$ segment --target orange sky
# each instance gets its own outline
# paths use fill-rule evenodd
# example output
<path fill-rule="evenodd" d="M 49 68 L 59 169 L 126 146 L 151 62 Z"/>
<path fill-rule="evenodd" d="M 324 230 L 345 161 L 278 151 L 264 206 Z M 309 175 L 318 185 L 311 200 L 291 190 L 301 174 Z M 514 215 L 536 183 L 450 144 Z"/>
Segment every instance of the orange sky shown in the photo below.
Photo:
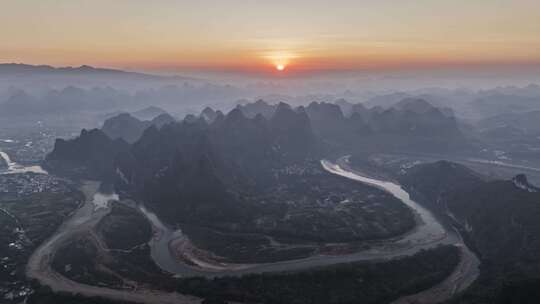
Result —
<path fill-rule="evenodd" d="M 540 63 L 540 0 L 452 0 L 361 1 L 337 0 L 332 1 L 306 0 L 243 1 L 235 0 L 224 1 L 140 0 L 47 0 L 33 1 L 3 0 L 0 12 L 0 62 L 19 62 L 62 66 L 88 64 L 102 66 L 137 69 L 194 69 L 263 71 L 284 63 L 291 70 L 381 69 L 386 68 L 438 66 L 461 64 Z"/>

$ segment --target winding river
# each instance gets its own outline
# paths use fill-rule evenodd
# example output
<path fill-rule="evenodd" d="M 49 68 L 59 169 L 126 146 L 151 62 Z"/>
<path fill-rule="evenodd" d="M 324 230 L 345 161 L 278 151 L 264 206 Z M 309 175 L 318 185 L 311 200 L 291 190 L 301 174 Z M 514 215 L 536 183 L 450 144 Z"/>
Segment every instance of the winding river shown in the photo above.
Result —
<path fill-rule="evenodd" d="M 457 292 L 462 291 L 474 281 L 478 275 L 479 260 L 464 244 L 458 233 L 442 224 L 432 213 L 411 199 L 410 195 L 400 186 L 394 183 L 363 176 L 349 167 L 347 156 L 335 162 L 322 159 L 321 164 L 326 171 L 379 188 L 392 194 L 408 206 L 416 213 L 418 221 L 416 228 L 402 236 L 373 243 L 369 249 L 350 254 L 340 255 L 318 255 L 301 259 L 259 264 L 232 264 L 206 265 L 202 263 L 194 263 L 197 267 L 187 264 L 175 256 L 170 249 L 172 243 L 186 238 L 182 231 L 169 228 L 153 213 L 140 204 L 139 209 L 151 223 L 155 232 L 149 243 L 152 258 L 160 268 L 179 277 L 198 276 L 210 277 L 225 276 L 234 276 L 257 273 L 300 270 L 313 267 L 360 261 L 377 261 L 411 255 L 425 249 L 429 249 L 444 244 L 453 244 L 460 248 L 461 258 L 459 264 L 451 275 L 438 285 L 414 295 L 410 295 L 396 300 L 395 304 L 414 303 L 431 303 L 440 302 L 449 298 Z M 106 201 L 119 199 L 116 194 L 107 195 L 99 194 L 97 183 L 87 183 L 83 188 L 88 201 L 47 241 L 34 252 L 27 266 L 27 275 L 38 280 L 56 291 L 75 292 L 90 296 L 102 296 L 110 298 L 152 303 L 197 303 L 201 300 L 179 294 L 148 290 L 128 291 L 81 284 L 68 280 L 52 270 L 50 264 L 56 250 L 69 239 L 92 228 L 109 210 Z"/>
<path fill-rule="evenodd" d="M 43 285 L 48 286 L 54 291 L 75 294 L 80 294 L 91 297 L 102 297 L 120 301 L 143 303 L 184 304 L 196 304 L 202 301 L 198 298 L 181 294 L 143 288 L 132 290 L 115 289 L 99 286 L 89 285 L 73 281 L 57 273 L 51 266 L 56 252 L 60 247 L 70 240 L 84 234 L 93 229 L 102 218 L 110 212 L 109 201 L 119 199 L 117 194 L 106 194 L 99 192 L 99 182 L 86 181 L 80 189 L 85 194 L 86 200 L 82 207 L 76 210 L 74 214 L 62 224 L 55 234 L 38 247 L 32 254 L 26 266 L 26 273 L 27 277 L 37 280 Z"/>
<path fill-rule="evenodd" d="M 478 259 L 463 243 L 458 233 L 440 223 L 431 212 L 414 201 L 402 187 L 394 183 L 363 176 L 351 169 L 348 165 L 348 157 L 343 157 L 335 163 L 327 160 L 322 160 L 321 165 L 328 172 L 361 182 L 379 188 L 392 194 L 408 206 L 416 213 L 418 221 L 417 227 L 411 231 L 399 237 L 373 243 L 369 249 L 350 254 L 340 255 L 317 255 L 306 258 L 269 263 L 255 264 L 222 264 L 205 267 L 204 263 L 194 263 L 197 267 L 185 263 L 178 259 L 171 251 L 171 243 L 185 237 L 181 230 L 172 230 L 159 220 L 157 216 L 142 206 L 139 207 L 154 227 L 156 233 L 150 243 L 152 258 L 160 268 L 181 277 L 194 276 L 214 277 L 223 276 L 235 276 L 256 273 L 287 271 L 305 269 L 317 266 L 322 266 L 350 262 L 391 259 L 396 257 L 412 255 L 424 249 L 428 249 L 445 244 L 454 244 L 461 248 L 462 258 L 469 261 L 468 269 L 459 271 L 466 273 L 467 280 L 471 282 L 475 279 L 478 273 Z M 467 286 L 461 286 L 460 290 Z"/>

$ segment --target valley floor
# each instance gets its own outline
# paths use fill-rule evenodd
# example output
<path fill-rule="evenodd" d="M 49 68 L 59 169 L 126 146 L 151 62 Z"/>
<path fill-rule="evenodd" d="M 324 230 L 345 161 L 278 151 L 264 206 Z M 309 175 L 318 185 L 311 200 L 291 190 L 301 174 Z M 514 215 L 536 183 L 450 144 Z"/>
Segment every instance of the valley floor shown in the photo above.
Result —
<path fill-rule="evenodd" d="M 126 289 L 114 289 L 94 284 L 90 285 L 76 282 L 67 278 L 51 267 L 55 254 L 75 239 L 90 239 L 93 246 L 103 251 L 107 251 L 102 242 L 96 239 L 95 233 L 88 238 L 88 231 L 93 231 L 98 223 L 111 211 L 110 207 L 97 208 L 93 201 L 98 188 L 96 183 L 86 183 L 82 189 L 86 197 L 86 202 L 69 220 L 65 222 L 56 234 L 37 249 L 31 257 L 27 267 L 27 275 L 58 292 L 78 293 L 90 296 L 104 296 L 111 299 L 125 301 L 155 303 L 199 303 L 200 299 L 190 296 L 185 296 L 176 292 L 154 290 L 147 284 L 136 284 Z M 386 245 L 375 247 L 363 252 L 343 255 L 320 255 L 305 259 L 282 262 L 249 265 L 242 269 L 229 269 L 225 272 L 219 271 L 220 275 L 259 273 L 299 270 L 323 266 L 328 267 L 332 265 L 357 261 L 377 261 L 413 255 L 423 249 L 435 248 L 440 244 L 459 244 L 459 240 L 442 230 L 443 234 L 439 234 L 436 227 L 436 220 L 429 217 L 420 210 L 420 215 L 424 224 L 419 227 L 430 227 L 430 229 L 417 229 L 406 235 L 405 239 L 399 238 L 392 240 L 396 244 L 391 246 Z M 474 274 L 469 271 L 477 265 L 463 258 L 466 254 L 463 246 L 461 252 L 461 262 L 455 270 L 442 278 L 448 278 L 436 286 L 406 299 L 445 299 L 466 287 L 474 278 Z M 322 162 L 325 168 L 336 174 L 351 178 L 349 174 L 356 174 L 346 171 L 338 165 Z M 195 268 L 189 265 L 185 265 L 180 270 L 191 269 L 190 274 L 206 275 L 208 270 L 192 272 Z M 377 180 L 361 177 L 357 175 L 354 179 L 364 182 L 373 183 Z M 159 235 L 164 236 L 164 231 L 154 231 Z M 168 253 L 170 240 L 165 242 Z M 210 271 L 211 276 L 215 276 L 216 272 Z M 379 187 L 386 184 L 380 181 Z M 432 223 L 433 227 L 424 225 Z M 176 273 L 181 276 L 187 273 Z M 342 159 L 341 165 L 346 166 Z"/>

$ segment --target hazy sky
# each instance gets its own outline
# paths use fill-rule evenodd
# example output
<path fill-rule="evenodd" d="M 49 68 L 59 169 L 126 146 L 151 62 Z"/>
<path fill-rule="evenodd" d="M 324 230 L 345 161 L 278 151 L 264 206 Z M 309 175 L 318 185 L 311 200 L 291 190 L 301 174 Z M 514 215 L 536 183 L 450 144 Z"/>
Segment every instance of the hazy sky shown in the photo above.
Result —
<path fill-rule="evenodd" d="M 275 0 L 271 1 L 203 0 L 1 0 L 0 19 L 0 61 L 60 65 L 79 65 L 86 64 L 114 67 L 148 69 L 207 69 L 256 70 L 273 69 L 275 65 L 284 64 L 291 70 L 416 67 L 460 64 L 540 63 L 540 0 L 395 0 L 391 1 L 343 0 L 322 1 L 318 0 Z"/>

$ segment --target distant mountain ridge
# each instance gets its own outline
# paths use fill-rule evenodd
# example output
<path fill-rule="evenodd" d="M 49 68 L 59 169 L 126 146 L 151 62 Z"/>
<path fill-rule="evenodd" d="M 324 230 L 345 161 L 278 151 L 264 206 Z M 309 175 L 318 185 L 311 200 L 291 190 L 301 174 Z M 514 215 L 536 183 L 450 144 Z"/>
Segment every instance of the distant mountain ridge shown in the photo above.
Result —
<path fill-rule="evenodd" d="M 0 63 L 0 73 L 29 73 L 44 72 L 48 73 L 52 72 L 67 73 L 86 73 L 90 72 L 95 73 L 129 73 L 124 71 L 115 69 L 100 68 L 96 68 L 88 65 L 82 65 L 78 67 L 55 67 L 48 65 L 33 65 L 18 63 Z"/>
<path fill-rule="evenodd" d="M 103 130 L 83 131 L 79 137 L 71 140 L 57 140 L 53 151 L 47 156 L 44 165 L 53 172 L 66 173 L 66 168 L 72 167 L 76 176 L 85 176 L 84 171 L 88 171 L 88 176 L 115 183 L 119 189 L 130 189 L 151 203 L 156 204 L 160 214 L 171 219 L 185 218 L 189 208 L 195 208 L 194 202 L 198 202 L 197 208 L 210 208 L 196 212 L 205 218 L 212 216 L 210 210 L 222 210 L 216 203 L 231 204 L 234 200 L 230 192 L 252 189 L 265 189 L 275 182 L 275 171 L 296 164 L 301 164 L 310 159 L 319 159 L 317 140 L 312 131 L 309 119 L 303 110 L 295 110 L 285 104 L 280 104 L 270 120 L 260 115 L 249 119 L 238 109 L 234 109 L 222 118 L 209 123 L 201 117 L 189 117 L 180 122 L 168 123 L 160 126 L 155 123 L 139 121 L 128 114 L 120 114 L 105 123 Z M 229 205 L 227 213 L 229 217 L 221 220 L 240 220 L 242 212 L 241 205 Z M 184 205 L 176 205 L 180 197 Z M 133 139 L 144 129 L 138 139 Z M 122 138 L 127 138 L 132 144 Z"/>
<path fill-rule="evenodd" d="M 101 130 L 83 131 L 78 138 L 70 140 L 57 140 L 53 151 L 46 158 L 45 165 L 51 172 L 60 171 L 73 167 L 77 176 L 84 176 L 84 169 L 88 170 L 89 175 L 115 184 L 117 188 L 136 193 L 145 200 L 156 206 L 162 216 L 168 217 L 173 222 L 195 213 L 209 221 L 215 215 L 211 211 L 227 209 L 226 213 L 230 218 L 223 217 L 220 221 L 241 220 L 243 211 L 239 207 L 235 193 L 259 193 L 278 185 L 278 172 L 290 172 L 291 168 L 302 168 L 308 163 L 318 162 L 323 156 L 363 149 L 402 149 L 414 143 L 414 148 L 441 147 L 441 142 L 451 145 L 452 135 L 457 129 L 452 120 L 427 103 L 419 102 L 413 106 L 415 111 L 391 108 L 387 110 L 352 107 L 363 113 L 354 112 L 349 118 L 344 116 L 339 106 L 328 103 L 312 103 L 306 107 L 294 108 L 285 103 L 270 105 L 258 100 L 254 108 L 249 105 L 237 107 L 225 114 L 206 107 L 200 115 L 187 115 L 184 120 L 175 123 L 171 117 L 159 117 L 151 121 L 141 121 L 128 114 L 121 114 L 107 120 Z M 268 117 L 256 111 L 249 111 L 249 116 L 244 113 L 249 108 L 263 110 Z M 103 149 L 88 148 L 97 145 Z M 225 205 L 216 205 L 218 201 Z M 456 139 L 461 140 L 458 133 Z M 193 202 L 201 203 L 195 206 Z"/>
<path fill-rule="evenodd" d="M 151 120 L 160 115 L 163 114 L 167 113 L 165 110 L 159 107 L 155 106 L 150 106 L 131 113 L 131 115 L 141 120 Z"/>
<path fill-rule="evenodd" d="M 151 120 L 146 120 L 142 121 L 134 117 L 128 113 L 122 113 L 106 120 L 102 127 L 103 132 L 112 139 L 122 139 L 129 143 L 133 143 L 136 142 L 147 128 L 153 125 L 159 128 L 166 124 L 175 122 L 175 119 L 167 113 L 163 113 L 156 116 Z"/>
<path fill-rule="evenodd" d="M 483 131 L 500 128 L 507 127 L 515 128 L 520 130 L 525 133 L 529 133 L 532 137 L 533 136 L 540 133 L 540 109 L 535 111 L 526 112 L 520 113 L 511 113 L 499 114 L 499 115 L 484 119 L 478 122 L 478 127 Z"/>
<path fill-rule="evenodd" d="M 199 79 L 174 75 L 176 76 L 163 76 L 138 72 L 126 71 L 118 69 L 104 68 L 95 67 L 87 65 L 83 65 L 76 67 L 55 67 L 48 65 L 34 65 L 19 63 L 0 63 L 0 76 L 23 76 L 31 74 L 54 74 L 63 75 L 61 74 L 70 75 L 99 75 L 120 76 L 145 80 L 162 80 L 171 79 L 182 80 L 201 81 Z"/>
<path fill-rule="evenodd" d="M 36 115 L 57 116 L 84 114 L 95 114 L 104 115 L 108 113 L 118 113 L 142 108 L 146 111 L 137 111 L 132 114 L 139 115 L 141 119 L 148 120 L 163 112 L 162 108 L 172 111 L 183 113 L 199 107 L 201 103 L 217 103 L 242 93 L 237 88 L 225 85 L 200 84 L 194 85 L 186 83 L 182 85 L 167 85 L 154 89 L 139 90 L 134 93 L 128 91 L 115 89 L 108 86 L 79 86 L 73 85 L 63 86 L 59 89 L 47 89 L 43 92 L 33 93 L 13 87 L 0 96 L 0 118 L 11 118 Z M 74 77 L 65 77 L 72 80 Z"/>
<path fill-rule="evenodd" d="M 273 105 L 269 104 L 263 100 L 260 99 L 252 103 L 248 103 L 237 105 L 237 108 L 240 109 L 245 116 L 252 118 L 259 114 L 263 115 L 267 119 L 272 117 L 277 108 L 277 105 Z"/>
<path fill-rule="evenodd" d="M 33 96 L 22 90 L 16 90 L 6 101 L 0 101 L 0 116 L 8 117 L 13 116 L 36 115 L 55 115 L 70 114 L 85 111 L 93 111 L 114 108 L 124 103 L 130 99 L 129 96 L 113 89 L 109 88 L 102 88 L 84 89 L 72 86 L 68 86 L 60 90 L 51 90 L 42 96 L 38 97 Z"/>
<path fill-rule="evenodd" d="M 345 151 L 353 149 L 372 150 L 389 149 L 432 151 L 457 150 L 468 148 L 469 141 L 460 130 L 457 120 L 450 109 L 435 107 L 424 99 L 412 98 L 405 98 L 387 108 L 379 107 L 366 108 L 363 104 L 352 104 L 343 99 L 339 100 L 335 103 L 313 102 L 305 107 L 297 107 L 305 111 L 315 133 L 320 139 L 328 144 L 330 149 L 340 149 Z M 237 106 L 247 117 L 254 117 L 259 114 L 265 117 L 271 117 L 276 110 L 277 105 L 271 105 L 262 100 L 257 100 L 256 102 L 244 104 Z"/>

